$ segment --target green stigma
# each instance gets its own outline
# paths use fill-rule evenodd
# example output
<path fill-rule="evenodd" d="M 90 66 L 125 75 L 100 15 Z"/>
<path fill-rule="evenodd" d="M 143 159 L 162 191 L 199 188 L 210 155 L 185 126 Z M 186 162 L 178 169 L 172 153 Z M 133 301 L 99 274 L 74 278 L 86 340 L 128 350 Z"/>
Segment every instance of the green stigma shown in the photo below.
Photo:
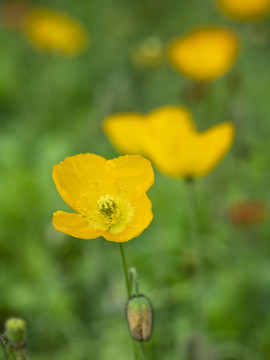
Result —
<path fill-rule="evenodd" d="M 98 200 L 98 206 L 101 213 L 103 215 L 108 218 L 111 218 L 115 216 L 119 211 L 117 208 L 113 198 L 111 196 L 107 195 L 103 196 Z"/>
<path fill-rule="evenodd" d="M 116 201 L 112 196 L 108 195 L 102 196 L 97 202 L 97 206 L 98 210 L 95 213 L 95 218 L 92 217 L 90 220 L 92 224 L 96 227 L 105 230 L 109 230 L 111 233 L 116 234 L 122 232 L 126 227 L 132 220 L 134 212 L 131 205 L 128 201 L 117 196 Z"/>

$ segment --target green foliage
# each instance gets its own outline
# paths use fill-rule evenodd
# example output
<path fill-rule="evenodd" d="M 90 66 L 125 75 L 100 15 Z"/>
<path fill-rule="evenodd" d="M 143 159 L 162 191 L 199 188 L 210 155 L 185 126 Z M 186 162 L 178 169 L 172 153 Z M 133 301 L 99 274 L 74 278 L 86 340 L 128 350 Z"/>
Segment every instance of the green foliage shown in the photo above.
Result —
<path fill-rule="evenodd" d="M 28 347 L 31 359 L 42 360 L 50 358 L 61 360 L 108 360 L 112 359 L 125 360 L 131 357 L 132 349 L 124 313 L 126 295 L 118 245 L 101 239 L 89 241 L 72 238 L 56 231 L 51 224 L 52 212 L 68 208 L 57 192 L 51 177 L 52 166 L 65 158 L 78 153 L 91 152 L 110 158 L 118 155 L 102 132 L 101 124 L 105 116 L 116 111 L 148 111 L 167 104 L 176 104 L 189 106 L 200 129 L 227 120 L 235 121 L 237 134 L 234 147 L 220 165 L 208 176 L 198 181 L 200 217 L 206 274 L 205 289 L 202 300 L 209 324 L 208 340 L 218 349 L 223 349 L 225 359 L 265 359 L 270 357 L 269 335 L 270 327 L 270 296 L 269 227 L 267 223 L 246 228 L 235 228 L 228 216 L 228 209 L 235 201 L 257 199 L 270 203 L 269 142 L 269 84 L 270 80 L 269 57 L 269 20 L 240 26 L 227 20 L 217 13 L 211 1 L 130 1 L 122 0 L 101 2 L 47 1 L 46 4 L 80 19 L 91 35 L 91 46 L 82 54 L 69 58 L 35 51 L 19 33 L 4 28 L 0 29 L 0 245 L 0 325 L 3 331 L 5 319 L 13 315 L 25 318 L 28 325 Z M 156 172 L 156 183 L 149 192 L 153 205 L 154 219 L 151 225 L 140 237 L 125 244 L 128 266 L 135 266 L 140 276 L 140 289 L 152 300 L 155 313 L 153 337 L 146 345 L 147 359 L 183 359 L 189 340 L 193 336 L 191 298 L 193 273 L 196 263 L 187 236 L 187 195 L 182 181 L 168 179 Z M 230 26 L 239 31 L 242 41 L 242 48 L 236 65 L 230 73 L 209 86 L 209 91 L 203 101 L 188 97 L 190 82 L 172 70 L 164 56 L 160 65 L 152 68 L 140 68 L 133 64 L 130 58 L 131 49 L 150 36 L 158 37 L 165 45 L 168 40 L 194 27 L 213 23 Z"/>

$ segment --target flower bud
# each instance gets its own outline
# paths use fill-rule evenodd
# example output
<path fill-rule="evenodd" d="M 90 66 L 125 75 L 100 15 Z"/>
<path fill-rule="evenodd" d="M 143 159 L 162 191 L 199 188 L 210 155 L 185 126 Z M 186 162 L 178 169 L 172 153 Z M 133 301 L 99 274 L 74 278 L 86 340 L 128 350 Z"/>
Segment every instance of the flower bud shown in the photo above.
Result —
<path fill-rule="evenodd" d="M 15 348 L 25 347 L 24 346 L 26 338 L 26 324 L 24 320 L 20 318 L 12 317 L 7 320 L 5 324 L 5 332 L 11 346 Z"/>
<path fill-rule="evenodd" d="M 127 303 L 126 310 L 127 319 L 131 336 L 137 341 L 148 341 L 150 338 L 152 333 L 153 315 L 152 307 L 150 302 L 148 298 L 143 295 L 139 294 L 140 295 L 134 295 L 129 299 Z"/>

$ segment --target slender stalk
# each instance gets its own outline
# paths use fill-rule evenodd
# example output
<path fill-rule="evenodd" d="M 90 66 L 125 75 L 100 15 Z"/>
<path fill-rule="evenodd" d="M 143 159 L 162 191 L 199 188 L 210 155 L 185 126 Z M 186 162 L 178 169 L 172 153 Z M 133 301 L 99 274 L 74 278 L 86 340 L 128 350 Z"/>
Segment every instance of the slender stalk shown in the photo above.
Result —
<path fill-rule="evenodd" d="M 125 279 L 126 287 L 129 299 L 131 297 L 131 293 L 130 286 L 128 278 L 127 268 L 126 263 L 124 251 L 122 243 L 119 243 L 120 251 L 122 262 L 123 270 Z"/>
<path fill-rule="evenodd" d="M 129 277 L 130 286 L 131 290 L 131 294 L 139 295 L 139 289 L 138 276 L 135 268 L 133 267 L 128 269 Z"/>
<path fill-rule="evenodd" d="M 5 335 L 1 335 L 0 338 L 0 343 L 2 347 L 4 355 L 6 360 L 16 360 L 16 359 L 13 354 L 13 353 L 8 345 L 8 341 Z"/>
<path fill-rule="evenodd" d="M 203 309 L 202 302 L 204 287 L 204 270 L 202 253 L 203 249 L 202 239 L 199 238 L 198 215 L 198 211 L 194 180 L 187 180 L 188 206 L 189 234 L 191 246 L 195 257 L 196 263 L 194 269 L 194 286 L 193 299 L 194 307 L 195 325 L 198 331 L 199 335 L 199 351 L 196 355 L 196 360 L 203 360 L 207 359 L 207 350 L 205 344 L 204 338 L 206 333 L 207 327 L 207 323 Z"/>
<path fill-rule="evenodd" d="M 3 352 L 6 360 L 25 360 L 29 359 L 27 357 L 24 349 L 13 349 L 10 344 L 6 336 L 5 335 L 1 335 L 3 336 L 0 336 L 0 343 L 2 346 Z"/>
<path fill-rule="evenodd" d="M 28 359 L 24 350 L 20 350 L 18 351 L 13 351 L 13 352 L 15 355 L 15 359 L 18 360 L 28 360 Z"/>
<path fill-rule="evenodd" d="M 121 257 L 123 269 L 125 280 L 128 297 L 129 299 L 131 296 L 131 289 L 128 277 L 128 273 L 127 269 L 125 256 L 123 247 L 122 243 L 119 243 Z M 141 343 L 137 343 L 133 338 L 132 341 L 132 342 L 135 360 L 145 360 L 144 351 Z"/>

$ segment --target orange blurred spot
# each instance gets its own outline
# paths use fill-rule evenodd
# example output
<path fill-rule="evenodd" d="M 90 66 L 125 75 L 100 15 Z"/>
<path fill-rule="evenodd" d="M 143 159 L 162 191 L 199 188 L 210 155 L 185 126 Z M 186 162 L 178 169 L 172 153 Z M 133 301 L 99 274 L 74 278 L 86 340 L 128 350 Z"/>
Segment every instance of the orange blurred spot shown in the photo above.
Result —
<path fill-rule="evenodd" d="M 249 201 L 251 202 L 246 202 L 235 204 L 229 209 L 229 215 L 230 219 L 234 225 L 239 226 L 245 226 L 258 224 L 262 223 L 266 220 L 267 212 L 267 208 L 265 203 L 258 201 Z"/>
<path fill-rule="evenodd" d="M 26 15 L 29 8 L 29 7 L 25 2 L 19 1 L 16 1 L 6 4 L 1 7 L 1 22 L 5 28 L 11 29 L 11 30 L 15 29 L 19 29 L 22 27 L 24 19 Z"/>

